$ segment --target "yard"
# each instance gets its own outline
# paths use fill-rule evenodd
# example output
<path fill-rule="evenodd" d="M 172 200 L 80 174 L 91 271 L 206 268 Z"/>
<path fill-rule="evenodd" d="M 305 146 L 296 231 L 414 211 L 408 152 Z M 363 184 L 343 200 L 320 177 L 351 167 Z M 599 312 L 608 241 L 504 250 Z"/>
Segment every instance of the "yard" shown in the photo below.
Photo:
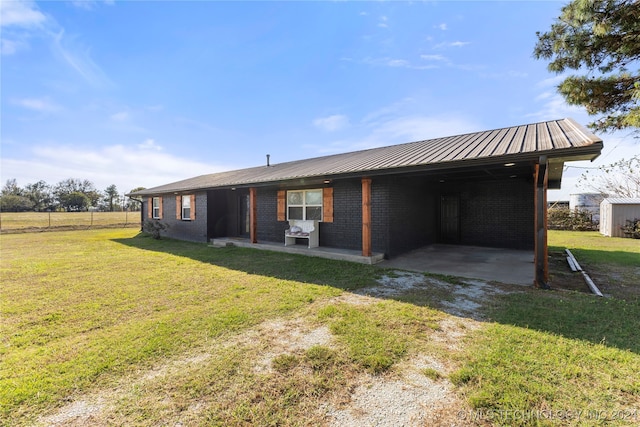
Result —
<path fill-rule="evenodd" d="M 640 259 L 640 245 L 637 240 L 605 238 L 589 233 L 553 232 L 549 235 L 553 291 L 383 269 L 379 267 L 231 247 L 216 249 L 200 244 L 141 236 L 134 228 L 1 235 L 1 276 L 0 425 L 391 425 L 603 425 L 637 425 L 640 421 Z M 598 298 L 584 292 L 557 257 L 563 248 L 569 247 L 609 297 Z"/>

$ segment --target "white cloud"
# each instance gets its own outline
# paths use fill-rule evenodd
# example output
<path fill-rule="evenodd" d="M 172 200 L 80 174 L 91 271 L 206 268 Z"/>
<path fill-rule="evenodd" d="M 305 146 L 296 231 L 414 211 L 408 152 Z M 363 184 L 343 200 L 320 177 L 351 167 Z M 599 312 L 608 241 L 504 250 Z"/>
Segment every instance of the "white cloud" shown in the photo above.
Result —
<path fill-rule="evenodd" d="M 126 111 L 120 111 L 122 112 L 115 113 L 110 116 L 110 119 L 114 121 L 120 122 L 124 122 L 129 120 L 130 118 L 130 114 Z"/>
<path fill-rule="evenodd" d="M 313 125 L 322 130 L 331 132 L 341 130 L 349 126 L 349 120 L 347 116 L 343 115 L 331 115 L 331 116 L 320 118 L 313 120 Z"/>
<path fill-rule="evenodd" d="M 20 99 L 13 100 L 13 104 L 18 105 L 24 108 L 34 111 L 44 113 L 49 113 L 58 111 L 62 108 L 47 98 L 24 98 Z"/>
<path fill-rule="evenodd" d="M 536 87 L 545 88 L 556 87 L 568 76 L 564 75 L 556 75 L 558 76 L 551 77 L 543 80 L 537 83 Z"/>
<path fill-rule="evenodd" d="M 443 49 L 453 47 L 463 47 L 467 45 L 472 44 L 470 42 L 456 41 L 452 42 L 446 42 L 438 44 L 433 48 L 436 49 Z"/>
<path fill-rule="evenodd" d="M 441 55 L 421 55 L 420 58 L 424 60 L 431 61 L 447 61 L 449 60 L 445 57 Z"/>
<path fill-rule="evenodd" d="M 183 158 L 160 151 L 153 140 L 148 140 L 136 146 L 115 145 L 103 147 L 95 150 L 83 149 L 67 145 L 57 146 L 40 146 L 34 148 L 28 160 L 9 158 L 4 157 L 0 159 L 2 172 L 2 181 L 14 177 L 21 186 L 42 180 L 52 185 L 69 177 L 91 180 L 100 190 L 114 183 L 122 193 L 139 186 L 152 187 L 200 175 L 232 169 L 232 167 L 223 167 Z"/>
<path fill-rule="evenodd" d="M 46 21 L 46 16 L 36 8 L 37 7 L 33 1 L 2 1 L 0 4 L 0 27 L 37 27 Z"/>
<path fill-rule="evenodd" d="M 442 23 L 433 27 L 439 29 L 445 32 L 448 28 L 446 23 Z"/>
<path fill-rule="evenodd" d="M 387 65 L 391 67 L 402 67 L 407 68 L 411 66 L 410 62 L 406 60 L 400 59 L 390 59 L 387 61 Z"/>
<path fill-rule="evenodd" d="M 401 110 L 414 101 L 410 99 L 405 99 L 395 104 L 371 113 L 366 116 L 355 130 L 357 135 L 352 132 L 352 136 L 313 147 L 317 153 L 322 154 L 345 152 L 429 139 L 473 132 L 483 129 L 482 125 L 474 120 L 463 116 L 449 115 L 439 115 L 431 116 L 419 114 L 412 114 L 402 115 Z"/>
<path fill-rule="evenodd" d="M 367 58 L 360 62 L 366 64 L 376 66 L 383 66 L 395 68 L 402 68 L 418 70 L 427 70 L 437 68 L 437 66 L 432 64 L 423 65 L 414 63 L 409 60 L 405 59 L 395 58 L 384 57 L 380 58 Z"/>
<path fill-rule="evenodd" d="M 28 40 L 32 31 L 40 31 L 45 25 L 48 19 L 37 7 L 33 1 L 0 1 L 0 27 L 2 28 L 0 40 L 0 53 L 3 55 L 12 55 L 21 50 L 29 47 Z"/>
<path fill-rule="evenodd" d="M 562 96 L 557 93 L 547 92 L 543 92 L 534 99 L 543 102 L 543 104 L 538 111 L 525 115 L 525 117 L 539 121 L 560 119 L 568 117 L 584 116 L 586 110 L 582 107 L 567 104 Z"/>
<path fill-rule="evenodd" d="M 159 151 L 164 150 L 162 146 L 157 145 L 154 139 L 148 138 L 142 143 L 137 145 L 137 147 L 143 150 L 148 150 Z"/>
<path fill-rule="evenodd" d="M 477 131 L 482 127 L 473 120 L 460 116 L 437 116 L 411 115 L 398 117 L 382 122 L 374 123 L 369 139 L 375 141 L 381 145 L 386 145 L 392 141 L 396 143 L 408 142 L 462 134 Z"/>
<path fill-rule="evenodd" d="M 9 40 L 4 38 L 0 40 L 0 53 L 3 55 L 11 55 L 15 53 L 19 50 L 27 47 L 29 45 L 25 41 L 21 40 Z"/>
<path fill-rule="evenodd" d="M 57 33 L 51 34 L 52 38 L 54 52 L 69 66 L 75 70 L 80 75 L 90 84 L 97 87 L 108 87 L 114 85 L 102 70 L 91 58 L 90 49 L 80 45 L 76 38 L 72 36 L 65 36 L 65 29 L 60 29 Z"/>
<path fill-rule="evenodd" d="M 53 52 L 65 63 L 72 68 L 88 82 L 97 87 L 108 87 L 113 85 L 101 68 L 92 60 L 89 48 L 82 46 L 76 37 L 65 35 L 65 31 L 54 18 L 44 15 L 33 1 L 0 1 L 1 23 L 3 29 L 2 33 L 1 50 L 3 55 L 12 55 L 21 49 L 28 48 L 30 37 L 38 36 L 46 38 L 51 44 Z M 85 6 L 91 3 L 82 2 Z"/>
<path fill-rule="evenodd" d="M 383 28 L 387 28 L 389 27 L 388 22 L 388 18 L 385 16 L 381 16 L 379 19 L 378 23 L 378 27 Z"/>

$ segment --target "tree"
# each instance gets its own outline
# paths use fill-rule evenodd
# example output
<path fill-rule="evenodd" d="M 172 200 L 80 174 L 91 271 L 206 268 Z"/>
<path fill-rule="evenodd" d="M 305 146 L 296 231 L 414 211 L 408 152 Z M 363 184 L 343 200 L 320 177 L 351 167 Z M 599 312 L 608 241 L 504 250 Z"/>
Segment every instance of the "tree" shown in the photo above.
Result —
<path fill-rule="evenodd" d="M 73 210 L 82 210 L 92 206 L 96 207 L 101 197 L 100 193 L 96 190 L 94 185 L 91 181 L 69 178 L 59 182 L 53 189 L 53 193 L 61 207 L 68 211 Z M 87 201 L 81 203 L 78 195 L 76 194 L 72 196 L 72 193 L 80 193 L 84 195 Z"/>
<path fill-rule="evenodd" d="M 43 211 L 49 209 L 51 209 L 53 201 L 50 186 L 45 181 L 41 180 L 35 183 L 26 185 L 24 189 L 24 196 L 29 199 L 32 205 L 32 209 L 36 211 Z"/>
<path fill-rule="evenodd" d="M 129 201 L 128 205 L 130 210 L 133 211 L 137 211 L 141 210 L 142 204 L 141 199 L 134 197 L 129 197 Z M 128 194 L 134 193 L 134 192 L 146 189 L 145 187 L 137 187 L 131 190 L 130 190 Z M 133 203 L 130 202 L 133 201 Z"/>
<path fill-rule="evenodd" d="M 72 191 L 64 194 L 59 197 L 59 203 L 63 206 L 65 210 L 69 212 L 82 211 L 86 211 L 90 206 L 90 200 L 87 195 L 81 192 L 77 191 Z"/>
<path fill-rule="evenodd" d="M 109 207 L 109 211 L 112 212 L 114 211 L 114 199 L 118 200 L 119 194 L 117 188 L 115 184 L 112 184 L 106 188 L 104 192 L 106 197 L 105 196 L 105 201 L 107 202 Z"/>
<path fill-rule="evenodd" d="M 30 200 L 24 195 L 24 191 L 18 185 L 16 179 L 8 179 L 6 182 L 0 193 L 0 210 L 6 212 L 18 212 L 31 210 L 33 206 Z"/>
<path fill-rule="evenodd" d="M 595 130 L 610 131 L 633 128 L 636 132 L 640 125 L 640 73 L 638 69 L 638 61 L 640 57 L 640 3 L 636 0 L 573 0 L 564 7 L 560 16 L 546 33 L 537 33 L 538 41 L 534 50 L 534 57 L 552 61 L 548 65 L 549 70 L 559 74 L 569 69 L 587 73 L 582 76 L 573 75 L 568 77 L 558 86 L 558 90 L 569 104 L 584 106 L 590 115 L 600 115 L 589 126 Z"/>
<path fill-rule="evenodd" d="M 588 171 L 582 174 L 577 184 L 581 186 L 608 196 L 640 198 L 640 155 L 636 155 L 628 160 L 623 159 L 608 165 L 597 167 L 598 173 L 592 174 Z"/>

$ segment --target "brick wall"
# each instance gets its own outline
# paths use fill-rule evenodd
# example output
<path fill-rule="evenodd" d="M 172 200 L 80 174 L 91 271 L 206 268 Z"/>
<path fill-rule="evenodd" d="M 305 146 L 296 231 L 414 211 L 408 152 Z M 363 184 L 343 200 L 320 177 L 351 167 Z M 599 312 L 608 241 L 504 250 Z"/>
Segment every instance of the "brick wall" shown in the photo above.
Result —
<path fill-rule="evenodd" d="M 512 180 L 437 184 L 422 178 L 378 177 L 372 180 L 372 250 L 392 257 L 421 246 L 437 242 L 439 229 L 439 200 L 441 194 L 458 194 L 460 199 L 460 244 L 523 249 L 533 249 L 534 225 L 533 190 L 531 182 L 526 180 Z M 360 179 L 333 182 L 333 223 L 320 223 L 320 246 L 358 250 L 362 249 L 362 188 Z M 171 227 L 163 234 L 170 237 L 194 241 L 207 241 L 207 233 L 224 234 L 224 228 L 207 227 L 207 219 L 212 220 L 222 213 L 211 205 L 226 196 L 224 192 L 217 193 L 210 204 L 206 192 L 198 192 L 196 196 L 196 219 L 192 221 L 176 220 L 175 195 L 166 195 L 163 199 L 163 222 Z M 258 231 L 258 241 L 284 242 L 284 230 L 288 228 L 287 221 L 277 221 L 277 188 L 257 188 Z M 148 209 L 148 199 L 144 199 L 143 214 L 146 220 Z M 228 208 L 236 203 L 234 199 L 226 202 Z"/>
<path fill-rule="evenodd" d="M 199 242 L 207 242 L 207 196 L 205 192 L 196 192 L 195 220 L 180 220 L 176 219 L 176 196 L 172 194 L 163 195 L 162 210 L 163 210 L 161 222 L 169 226 L 168 229 L 162 232 L 162 236 L 178 239 Z M 147 219 L 148 199 L 146 197 L 143 204 L 144 214 L 144 218 Z"/>
<path fill-rule="evenodd" d="M 534 235 L 534 197 L 533 184 L 526 180 L 501 180 L 499 181 L 469 183 L 460 193 L 461 239 L 461 244 L 522 249 L 533 249 Z"/>
<path fill-rule="evenodd" d="M 320 245 L 325 246 L 342 248 L 356 250 L 362 250 L 362 201 L 361 180 L 337 181 L 333 187 L 333 205 L 334 219 L 332 223 L 324 223 L 320 224 Z"/>
<path fill-rule="evenodd" d="M 435 242 L 437 233 L 437 189 L 427 182 L 418 178 L 410 179 L 398 179 L 389 179 L 388 185 L 389 233 L 387 255 L 394 256 Z"/>
<path fill-rule="evenodd" d="M 257 188 L 257 237 L 258 241 L 282 242 L 284 245 L 284 231 L 289 228 L 288 221 L 277 221 L 277 193 L 278 189 L 262 188 Z"/>

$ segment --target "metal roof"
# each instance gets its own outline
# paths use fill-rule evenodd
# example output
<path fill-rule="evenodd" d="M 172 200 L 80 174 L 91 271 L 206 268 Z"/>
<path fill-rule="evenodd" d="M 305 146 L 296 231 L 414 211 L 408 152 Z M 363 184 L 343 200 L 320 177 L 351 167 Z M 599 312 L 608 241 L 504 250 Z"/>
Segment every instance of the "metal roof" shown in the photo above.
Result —
<path fill-rule="evenodd" d="M 420 141 L 270 165 L 204 175 L 132 193 L 139 196 L 217 188 L 283 183 L 288 181 L 313 178 L 332 179 L 357 176 L 372 176 L 384 174 L 462 168 L 503 163 L 513 161 L 526 161 L 537 160 L 542 154 L 561 163 L 565 161 L 593 159 L 599 155 L 602 148 L 602 140 L 588 131 L 572 119 L 567 118 L 499 129 Z"/>
<path fill-rule="evenodd" d="M 632 205 L 636 204 L 640 205 L 640 198 L 626 198 L 619 197 L 615 198 L 606 198 L 602 201 L 611 204 L 632 204 Z"/>

